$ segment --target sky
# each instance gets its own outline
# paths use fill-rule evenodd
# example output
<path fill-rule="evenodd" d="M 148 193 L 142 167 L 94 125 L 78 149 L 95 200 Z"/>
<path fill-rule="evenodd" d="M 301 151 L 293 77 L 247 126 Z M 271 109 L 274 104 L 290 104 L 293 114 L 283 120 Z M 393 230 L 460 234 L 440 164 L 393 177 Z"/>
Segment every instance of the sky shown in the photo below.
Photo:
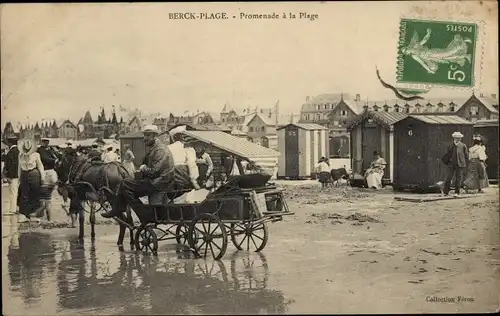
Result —
<path fill-rule="evenodd" d="M 386 82 L 395 83 L 399 21 L 401 17 L 463 21 L 474 19 L 485 21 L 481 41 L 482 70 L 476 90 L 498 94 L 498 18 L 496 1 L 470 2 L 409 2 L 264 3 L 225 3 L 45 4 L 2 4 L 0 13 L 2 89 L 2 126 L 6 121 L 21 122 L 45 119 L 79 119 L 88 110 L 96 114 L 103 105 L 109 110 L 112 104 L 133 108 L 137 107 L 147 113 L 155 112 L 181 114 L 185 111 L 206 110 L 219 113 L 226 101 L 237 108 L 256 107 L 271 107 L 279 100 L 281 113 L 298 113 L 306 97 L 326 93 L 340 93 L 361 94 L 362 99 L 378 100 L 393 99 L 394 95 L 377 81 L 375 64 Z M 169 12 L 225 12 L 230 16 L 242 13 L 303 13 L 319 14 L 315 22 L 306 19 L 252 20 L 169 20 Z M 435 88 L 426 96 L 449 98 L 468 96 L 471 92 L 448 88 Z"/>

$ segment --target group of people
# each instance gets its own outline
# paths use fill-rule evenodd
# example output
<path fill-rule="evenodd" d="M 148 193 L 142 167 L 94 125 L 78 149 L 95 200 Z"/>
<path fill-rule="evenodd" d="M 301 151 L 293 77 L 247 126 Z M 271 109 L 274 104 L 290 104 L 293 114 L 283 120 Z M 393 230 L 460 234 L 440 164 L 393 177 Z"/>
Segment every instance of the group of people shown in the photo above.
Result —
<path fill-rule="evenodd" d="M 80 146 L 75 146 L 70 140 L 61 146 L 50 146 L 50 138 L 42 138 L 40 146 L 36 147 L 32 140 L 23 140 L 19 147 L 17 138 L 8 138 L 9 148 L 2 158 L 2 178 L 8 183 L 10 196 L 10 208 L 5 214 L 19 214 L 19 222 L 38 221 L 45 216 L 50 222 L 52 213 L 52 195 L 58 180 L 58 176 L 55 169 L 64 155 L 77 156 L 86 156 L 106 162 L 120 161 L 119 152 L 110 146 L 104 152 L 98 143 L 94 143 L 90 152 Z M 124 156 L 124 166 L 136 170 L 129 165 L 134 158 L 128 147 Z"/>
<path fill-rule="evenodd" d="M 454 191 L 455 195 L 459 195 L 462 187 L 466 190 L 477 190 L 478 193 L 482 193 L 483 189 L 488 187 L 489 183 L 486 171 L 486 161 L 488 158 L 486 154 L 486 149 L 482 135 L 473 135 L 473 145 L 469 148 L 462 142 L 463 134 L 459 132 L 452 133 L 453 142 L 447 149 L 445 154 L 442 158 L 442 162 L 447 166 L 447 172 L 443 192 L 446 196 L 450 194 L 452 180 L 454 183 Z"/>
<path fill-rule="evenodd" d="M 146 154 L 142 164 L 135 173 L 135 177 L 131 179 L 125 179 L 118 189 L 115 200 L 110 211 L 102 214 L 106 219 L 118 216 L 125 210 L 128 205 L 132 205 L 144 196 L 149 196 L 158 192 L 167 192 L 177 194 L 174 198 L 192 189 L 198 190 L 202 187 L 208 188 L 213 182 L 213 163 L 209 154 L 205 152 L 204 147 L 197 147 L 197 151 L 185 140 L 182 132 L 187 128 L 183 125 L 169 131 L 171 139 L 170 144 L 166 145 L 159 140 L 159 128 L 155 125 L 147 125 L 143 130 L 144 140 L 146 147 Z"/>
<path fill-rule="evenodd" d="M 374 151 L 373 154 L 374 159 L 371 163 L 369 168 L 365 171 L 364 176 L 365 181 L 368 187 L 374 189 L 382 189 L 382 180 L 384 173 L 385 168 L 387 163 L 381 156 L 378 151 Z M 322 185 L 322 188 L 327 188 L 329 184 L 332 180 L 332 169 L 329 163 L 329 159 L 325 157 L 321 157 L 316 166 L 316 171 L 318 175 L 319 181 Z"/>

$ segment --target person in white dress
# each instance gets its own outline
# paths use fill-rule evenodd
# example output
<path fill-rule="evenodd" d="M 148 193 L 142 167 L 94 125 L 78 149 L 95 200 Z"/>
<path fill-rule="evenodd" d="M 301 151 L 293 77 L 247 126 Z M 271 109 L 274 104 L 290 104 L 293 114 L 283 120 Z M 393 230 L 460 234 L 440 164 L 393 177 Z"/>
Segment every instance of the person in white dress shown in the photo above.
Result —
<path fill-rule="evenodd" d="M 117 162 L 119 161 L 119 156 L 114 151 L 112 146 L 110 144 L 107 148 L 105 153 L 103 153 L 102 159 L 104 163 Z"/>
<path fill-rule="evenodd" d="M 190 147 L 185 147 L 183 136 L 182 132 L 186 131 L 186 126 L 180 126 L 173 129 L 169 132 L 171 139 L 171 143 L 167 146 L 172 154 L 174 162 L 174 170 L 176 185 L 179 190 L 183 190 L 191 188 L 198 190 L 200 187 L 198 183 L 199 171 L 196 161 L 197 161 L 195 149 Z"/>

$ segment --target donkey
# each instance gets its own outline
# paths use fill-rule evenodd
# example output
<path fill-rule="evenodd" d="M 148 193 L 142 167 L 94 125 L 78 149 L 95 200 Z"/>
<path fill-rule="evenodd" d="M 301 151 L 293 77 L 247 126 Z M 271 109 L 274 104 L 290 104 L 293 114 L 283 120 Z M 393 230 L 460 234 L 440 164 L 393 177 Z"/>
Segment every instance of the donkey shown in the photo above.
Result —
<path fill-rule="evenodd" d="M 59 180 L 58 187 L 58 193 L 63 197 L 64 203 L 70 198 L 70 209 L 69 211 L 73 225 L 78 213 L 79 227 L 79 239 L 83 239 L 84 235 L 84 219 L 85 219 L 83 203 L 88 201 L 91 207 L 89 220 L 91 225 L 91 240 L 95 239 L 95 212 L 101 210 L 106 202 L 113 203 L 114 194 L 124 179 L 129 179 L 133 177 L 121 163 L 117 162 L 108 163 L 92 161 L 85 159 L 78 160 L 74 156 L 65 154 L 62 158 L 60 162 L 55 169 L 58 175 Z M 130 208 L 128 206 L 124 215 L 123 212 L 118 218 L 120 229 L 117 244 L 122 250 L 126 226 L 124 223 L 129 223 L 130 239 L 130 246 L 134 248 L 133 221 Z M 99 209 L 95 208 L 98 203 Z"/>

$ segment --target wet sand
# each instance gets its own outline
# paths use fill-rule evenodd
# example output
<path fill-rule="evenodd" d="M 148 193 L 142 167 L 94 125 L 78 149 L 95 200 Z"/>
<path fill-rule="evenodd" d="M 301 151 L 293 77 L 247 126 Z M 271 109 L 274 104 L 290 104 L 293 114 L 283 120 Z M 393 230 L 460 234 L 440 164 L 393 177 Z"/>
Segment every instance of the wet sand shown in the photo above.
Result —
<path fill-rule="evenodd" d="M 117 226 L 106 224 L 97 225 L 97 239 L 93 245 L 88 237 L 82 246 L 75 239 L 78 229 L 64 228 L 18 228 L 11 216 L 2 216 L 3 292 L 3 311 L 5 315 L 82 314 L 190 314 L 333 313 L 415 313 L 492 312 L 498 310 L 500 283 L 500 243 L 498 187 L 489 187 L 484 195 L 460 200 L 447 200 L 419 203 L 396 201 L 391 190 L 378 191 L 339 189 L 321 193 L 316 185 L 298 186 L 286 186 L 288 203 L 295 215 L 277 223 L 269 224 L 270 236 L 268 245 L 260 254 L 237 251 L 230 242 L 226 256 L 219 262 L 193 258 L 169 241 L 161 243 L 158 258 L 145 256 L 128 250 L 128 234 L 125 240 L 125 252 L 120 253 L 116 246 Z M 70 222 L 62 210 L 55 206 L 55 222 Z M 6 189 L 1 189 L 4 202 Z"/>

